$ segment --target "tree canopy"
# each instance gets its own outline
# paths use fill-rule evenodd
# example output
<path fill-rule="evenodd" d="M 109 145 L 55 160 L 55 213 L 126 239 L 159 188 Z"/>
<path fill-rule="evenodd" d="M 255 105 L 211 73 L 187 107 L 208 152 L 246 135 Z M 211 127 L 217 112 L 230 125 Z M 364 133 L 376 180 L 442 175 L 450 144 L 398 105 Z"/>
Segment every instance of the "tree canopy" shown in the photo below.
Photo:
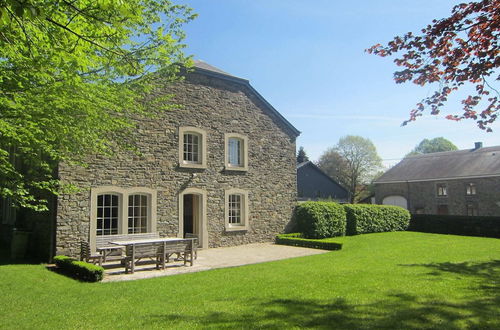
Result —
<path fill-rule="evenodd" d="M 407 156 L 412 155 L 432 153 L 436 152 L 453 151 L 458 149 L 452 142 L 448 140 L 443 137 L 439 137 L 431 139 L 425 139 L 420 142 Z"/>
<path fill-rule="evenodd" d="M 477 2 L 462 3 L 453 7 L 450 17 L 437 19 L 421 30 L 422 34 L 416 34 L 409 32 L 403 36 L 397 36 L 386 45 L 376 44 L 366 51 L 383 57 L 401 53 L 394 61 L 399 66 L 404 68 L 394 73 L 394 80 L 398 83 L 411 82 L 423 86 L 427 84 L 436 83 L 436 91 L 417 104 L 416 108 L 411 110 L 409 118 L 403 125 L 415 120 L 427 109 L 434 115 L 439 114 L 450 95 L 458 90 L 472 86 L 475 91 L 462 100 L 462 113 L 447 115 L 447 119 L 455 120 L 470 119 L 476 121 L 479 127 L 484 130 L 491 131 L 491 124 L 497 119 L 500 108 L 500 93 L 494 83 L 500 81 L 500 76 L 497 71 L 500 65 L 499 47 L 500 33 L 500 0 L 484 0 Z"/>
<path fill-rule="evenodd" d="M 317 165 L 327 174 L 336 180 L 346 188 L 350 194 L 351 202 L 356 202 L 364 191 L 360 187 L 369 183 L 373 177 L 382 166 L 381 158 L 379 156 L 374 145 L 371 140 L 358 136 L 353 136 L 349 135 L 339 139 L 338 143 L 333 147 L 328 149 L 321 155 Z"/>
<path fill-rule="evenodd" d="M 195 18 L 190 8 L 163 0 L 71 0 L 0 0 L 0 100 L 0 197 L 9 199 L 14 205 L 44 210 L 46 202 L 35 197 L 41 192 L 57 193 L 61 185 L 53 175 L 56 162 L 81 163 L 89 153 L 112 154 L 117 147 L 130 145 L 131 116 L 148 115 L 150 107 L 144 100 L 145 93 L 155 88 L 154 78 L 147 72 L 158 71 L 168 79 L 175 79 L 179 64 L 189 64 L 189 59 L 183 53 L 183 24 Z"/>

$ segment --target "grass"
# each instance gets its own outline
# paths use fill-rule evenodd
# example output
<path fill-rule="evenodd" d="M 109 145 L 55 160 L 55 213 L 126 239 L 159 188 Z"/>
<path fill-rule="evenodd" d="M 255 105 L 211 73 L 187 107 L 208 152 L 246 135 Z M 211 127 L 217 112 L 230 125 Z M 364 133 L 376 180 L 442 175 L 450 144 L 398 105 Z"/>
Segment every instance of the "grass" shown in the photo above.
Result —
<path fill-rule="evenodd" d="M 319 255 L 254 265 L 137 281 L 116 283 L 81 283 L 46 270 L 43 265 L 12 264 L 0 265 L 0 328 L 223 328 L 299 328 L 303 327 L 348 329 L 373 328 L 425 329 L 500 328 L 500 243 L 498 239 L 403 232 L 354 236 L 334 239 L 344 244 L 343 250 Z"/>

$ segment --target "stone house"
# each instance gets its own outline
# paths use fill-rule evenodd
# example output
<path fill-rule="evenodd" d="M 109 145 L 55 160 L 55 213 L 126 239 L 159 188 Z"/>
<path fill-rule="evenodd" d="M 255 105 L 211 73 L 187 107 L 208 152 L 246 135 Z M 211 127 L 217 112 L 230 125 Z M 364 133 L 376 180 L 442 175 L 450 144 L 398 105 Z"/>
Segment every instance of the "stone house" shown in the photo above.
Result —
<path fill-rule="evenodd" d="M 387 204 L 401 206 L 416 214 L 441 214 L 479 216 L 500 216 L 500 146 L 482 147 L 482 143 L 478 142 L 473 149 L 417 155 L 406 157 L 400 162 L 375 181 L 375 200 L 377 204 Z"/>
<path fill-rule="evenodd" d="M 321 170 L 320 168 L 310 161 L 306 161 L 301 163 L 297 164 L 297 180 L 298 200 L 303 201 L 311 200 L 332 199 L 341 202 L 348 202 L 348 191 L 341 185 Z"/>
<path fill-rule="evenodd" d="M 77 193 L 60 196 L 55 203 L 54 221 L 44 233 L 51 236 L 52 254 L 78 255 L 81 240 L 87 240 L 95 248 L 96 236 L 150 232 L 158 232 L 162 235 L 182 237 L 189 232 L 198 234 L 202 248 L 229 246 L 273 240 L 276 234 L 284 231 L 291 218 L 296 199 L 295 141 L 300 132 L 281 115 L 244 79 L 233 76 L 203 62 L 196 60 L 194 69 L 184 74 L 184 80 L 166 85 L 162 93 L 174 95 L 172 102 L 181 106 L 172 110 L 156 112 L 156 118 L 137 118 L 136 138 L 140 155 L 124 152 L 112 158 L 97 156 L 90 159 L 88 168 L 59 164 L 58 175 L 61 181 L 74 183 L 79 189 Z"/>

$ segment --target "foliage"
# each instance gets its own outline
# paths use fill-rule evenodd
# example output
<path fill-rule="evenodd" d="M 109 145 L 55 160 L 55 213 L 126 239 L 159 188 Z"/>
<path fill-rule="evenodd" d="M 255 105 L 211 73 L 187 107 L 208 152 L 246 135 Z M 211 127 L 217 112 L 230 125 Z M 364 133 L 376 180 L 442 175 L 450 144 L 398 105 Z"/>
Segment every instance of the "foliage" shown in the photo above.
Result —
<path fill-rule="evenodd" d="M 308 161 L 309 159 L 303 147 L 301 146 L 298 151 L 297 156 L 297 164 L 299 164 Z"/>
<path fill-rule="evenodd" d="M 303 233 L 306 238 L 325 238 L 345 235 L 346 215 L 343 207 L 339 204 L 331 202 L 305 202 L 297 205 L 295 212 L 295 216 L 297 223 L 297 228 L 299 232 Z"/>
<path fill-rule="evenodd" d="M 382 166 L 381 159 L 377 153 L 375 145 L 369 139 L 358 136 L 349 136 L 341 137 L 334 147 L 329 149 L 321 155 L 317 165 L 326 173 L 333 178 L 339 181 L 348 191 L 350 195 L 351 202 L 357 202 L 364 190 L 359 188 L 369 183 L 375 174 Z"/>
<path fill-rule="evenodd" d="M 46 270 L 45 265 L 9 264 L 0 261 L 0 304 L 2 308 L 0 323 L 5 329 L 86 329 L 153 328 L 189 329 L 200 328 L 248 328 L 297 329 L 301 328 L 376 329 L 500 329 L 498 294 L 500 287 L 500 265 L 498 254 L 500 243 L 498 239 L 404 232 L 385 233 L 340 237 L 331 240 L 343 244 L 343 250 L 310 256 L 251 265 L 141 280 L 107 283 L 97 285 L 75 281 Z"/>
<path fill-rule="evenodd" d="M 90 1 L 5 0 L 0 2 L 0 100 L 0 198 L 8 198 L 14 205 L 41 210 L 46 209 L 46 201 L 35 198 L 42 194 L 55 193 L 62 187 L 54 175 L 56 164 L 61 161 L 82 164 L 88 154 L 96 153 L 110 155 L 118 148 L 133 146 L 131 116 L 151 115 L 152 101 L 145 102 L 143 95 L 160 86 L 160 81 L 147 73 L 153 70 L 160 72 L 166 82 L 175 79 L 179 64 L 189 64 L 189 60 L 183 54 L 183 24 L 194 18 L 189 8 L 173 4 L 168 0 Z"/>
<path fill-rule="evenodd" d="M 500 64 L 499 56 L 500 24 L 500 2 L 496 0 L 482 0 L 478 2 L 462 3 L 454 6 L 450 17 L 434 20 L 422 30 L 422 34 L 416 35 L 410 32 L 401 37 L 397 36 L 385 46 L 378 44 L 371 47 L 366 51 L 383 57 L 395 54 L 402 53 L 400 57 L 393 61 L 404 68 L 400 71 L 395 72 L 394 79 L 397 83 L 411 82 L 422 86 L 433 83 L 438 83 L 437 90 L 430 96 L 423 99 L 410 113 L 410 117 L 403 125 L 415 120 L 428 108 L 433 116 L 438 114 L 449 97 L 451 93 L 469 86 L 475 87 L 475 92 L 462 101 L 463 109 L 463 114 L 448 115 L 447 118 L 452 120 L 473 119 L 481 129 L 491 130 L 491 124 L 496 120 L 500 108 L 499 93 L 488 81 L 491 75 L 492 80 L 500 81 L 500 75 L 495 77 Z M 481 110 L 475 110 L 478 106 L 482 106 Z"/>
<path fill-rule="evenodd" d="M 410 222 L 409 230 L 414 231 L 433 233 L 447 234 L 471 236 L 478 236 L 500 238 L 500 217 L 484 216 L 467 216 L 445 215 L 412 214 Z"/>
<path fill-rule="evenodd" d="M 400 207 L 387 205 L 354 204 L 344 204 L 343 206 L 346 212 L 346 220 L 347 224 L 346 233 L 348 235 L 352 235 L 372 233 L 396 231 L 402 231 L 407 229 L 410 221 L 410 214 L 407 210 Z"/>
<path fill-rule="evenodd" d="M 302 247 L 319 249 L 328 250 L 338 250 L 342 249 L 342 244 L 323 240 L 319 239 L 311 239 L 301 238 L 302 234 L 298 233 L 293 233 L 289 234 L 285 234 L 277 235 L 275 240 L 276 244 L 287 245 Z"/>
<path fill-rule="evenodd" d="M 98 266 L 81 261 L 78 261 L 73 258 L 65 256 L 54 256 L 54 262 L 58 268 L 68 275 L 77 279 L 88 282 L 97 282 L 102 280 L 104 276 L 104 267 Z"/>
<path fill-rule="evenodd" d="M 459 150 L 452 142 L 448 140 L 443 137 L 438 137 L 431 139 L 424 139 L 408 154 L 406 156 L 430 153 Z"/>

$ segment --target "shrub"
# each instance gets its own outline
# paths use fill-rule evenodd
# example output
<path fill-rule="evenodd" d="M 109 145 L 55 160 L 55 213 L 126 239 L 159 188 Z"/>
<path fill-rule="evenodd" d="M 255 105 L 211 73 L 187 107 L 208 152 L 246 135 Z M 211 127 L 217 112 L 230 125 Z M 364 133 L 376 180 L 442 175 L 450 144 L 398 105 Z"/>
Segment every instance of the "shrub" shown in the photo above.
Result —
<path fill-rule="evenodd" d="M 360 234 L 381 232 L 400 231 L 408 229 L 410 214 L 406 209 L 400 207 L 387 205 L 353 204 L 344 204 L 345 212 L 346 210 L 347 222 L 346 231 L 347 235 L 355 235 Z"/>
<path fill-rule="evenodd" d="M 328 242 L 316 239 L 308 239 L 302 238 L 302 234 L 298 233 L 293 233 L 289 234 L 276 235 L 276 244 L 296 246 L 303 247 L 320 249 L 329 250 L 339 250 L 343 247 L 341 243 L 332 242 Z"/>
<path fill-rule="evenodd" d="M 92 282 L 97 282 L 102 280 L 104 276 L 104 268 L 100 266 L 95 265 L 81 261 L 77 261 L 76 259 L 66 256 L 54 256 L 54 262 L 58 268 L 62 270 L 66 274 L 70 276 L 83 281 Z"/>
<path fill-rule="evenodd" d="M 500 217 L 486 216 L 466 216 L 444 215 L 435 215 L 413 214 L 410 221 L 410 225 L 408 230 L 422 232 L 471 236 L 482 236 L 487 237 L 500 238 Z"/>
<path fill-rule="evenodd" d="M 297 229 L 307 238 L 325 238 L 345 235 L 346 218 L 346 214 L 342 206 L 339 204 L 331 202 L 306 202 L 298 205 L 295 210 L 295 215 L 297 223 Z"/>

